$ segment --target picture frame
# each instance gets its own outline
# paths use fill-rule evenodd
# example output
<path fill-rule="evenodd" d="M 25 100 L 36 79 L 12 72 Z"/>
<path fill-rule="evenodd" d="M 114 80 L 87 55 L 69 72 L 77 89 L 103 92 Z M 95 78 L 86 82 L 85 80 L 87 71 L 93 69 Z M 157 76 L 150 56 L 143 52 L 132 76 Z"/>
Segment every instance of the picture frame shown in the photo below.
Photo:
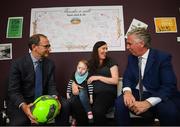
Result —
<path fill-rule="evenodd" d="M 7 43 L 5 44 L 0 44 L 0 60 L 7 60 L 12 59 L 12 44 L 11 43 Z"/>
<path fill-rule="evenodd" d="M 23 17 L 9 17 L 8 20 L 7 29 L 6 38 L 22 38 L 22 34 L 23 24 Z"/>

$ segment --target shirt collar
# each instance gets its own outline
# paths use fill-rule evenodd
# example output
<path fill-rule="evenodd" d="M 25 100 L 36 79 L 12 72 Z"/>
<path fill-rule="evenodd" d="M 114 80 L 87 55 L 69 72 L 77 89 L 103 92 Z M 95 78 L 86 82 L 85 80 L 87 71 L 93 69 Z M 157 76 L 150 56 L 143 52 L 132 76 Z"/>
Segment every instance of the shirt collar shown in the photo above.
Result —
<path fill-rule="evenodd" d="M 143 59 L 147 59 L 149 54 L 149 49 L 141 56 Z"/>
<path fill-rule="evenodd" d="M 31 52 L 30 54 L 31 58 L 34 64 L 35 63 L 39 61 L 39 59 L 35 58 L 32 54 Z"/>

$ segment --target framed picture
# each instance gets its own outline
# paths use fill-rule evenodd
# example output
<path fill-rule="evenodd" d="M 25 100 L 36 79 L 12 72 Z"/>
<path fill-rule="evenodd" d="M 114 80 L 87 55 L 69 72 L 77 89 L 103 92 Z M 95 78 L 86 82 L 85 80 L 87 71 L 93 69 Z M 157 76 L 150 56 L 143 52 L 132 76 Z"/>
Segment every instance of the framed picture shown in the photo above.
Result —
<path fill-rule="evenodd" d="M 127 37 L 128 32 L 132 31 L 131 30 L 136 28 L 139 27 L 147 29 L 148 25 L 145 23 L 141 21 L 134 18 L 131 23 L 129 28 L 125 36 L 126 39 Z"/>
<path fill-rule="evenodd" d="M 6 44 L 0 44 L 0 60 L 5 60 L 12 59 L 12 44 L 10 43 Z"/>
<path fill-rule="evenodd" d="M 177 32 L 177 28 L 176 19 L 175 17 L 157 17 L 159 18 L 154 18 L 155 27 L 156 31 L 156 33 L 176 33 Z"/>
<path fill-rule="evenodd" d="M 30 34 L 31 35 L 39 33 L 46 35 L 49 39 L 51 43 L 51 52 L 91 52 L 94 44 L 98 41 L 103 41 L 107 42 L 109 52 L 110 51 L 125 51 L 124 27 L 123 6 L 119 5 L 117 6 L 91 6 L 61 7 L 39 8 L 32 8 L 31 11 Z"/>
<path fill-rule="evenodd" d="M 7 30 L 6 37 L 9 38 L 22 38 L 22 33 L 23 21 L 23 17 L 9 17 L 8 20 Z"/>

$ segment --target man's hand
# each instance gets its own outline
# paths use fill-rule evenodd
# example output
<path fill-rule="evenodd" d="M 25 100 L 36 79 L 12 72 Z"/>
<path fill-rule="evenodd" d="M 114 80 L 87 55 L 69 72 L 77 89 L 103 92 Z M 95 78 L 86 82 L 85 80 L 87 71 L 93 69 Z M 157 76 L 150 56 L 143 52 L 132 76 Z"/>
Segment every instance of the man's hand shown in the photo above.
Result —
<path fill-rule="evenodd" d="M 129 107 L 131 108 L 129 109 L 135 113 L 137 114 L 135 115 L 138 115 L 144 112 L 145 112 L 152 106 L 148 101 L 144 100 L 145 101 L 135 101 L 133 105 L 134 106 Z"/>
<path fill-rule="evenodd" d="M 61 104 L 58 96 L 56 95 L 52 95 L 52 97 L 54 97 L 57 101 L 59 103 L 58 110 L 60 113 Z"/>
<path fill-rule="evenodd" d="M 125 105 L 129 108 L 132 107 L 135 101 L 135 99 L 132 93 L 130 92 L 132 91 L 125 91 L 123 96 Z"/>
<path fill-rule="evenodd" d="M 32 114 L 30 110 L 30 107 L 34 104 L 31 103 L 27 105 L 26 103 L 23 103 L 21 107 L 24 112 L 30 120 L 32 124 L 38 124 L 38 123 L 35 118 Z"/>

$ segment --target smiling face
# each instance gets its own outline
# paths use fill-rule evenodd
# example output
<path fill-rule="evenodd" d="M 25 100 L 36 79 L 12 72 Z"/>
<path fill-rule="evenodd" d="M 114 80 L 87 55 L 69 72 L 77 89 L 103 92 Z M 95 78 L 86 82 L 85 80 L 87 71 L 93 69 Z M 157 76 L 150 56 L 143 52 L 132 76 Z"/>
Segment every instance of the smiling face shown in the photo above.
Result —
<path fill-rule="evenodd" d="M 103 45 L 102 46 L 98 48 L 98 55 L 100 62 L 100 63 L 105 59 L 106 59 L 107 54 L 108 50 L 108 48 L 107 44 Z"/>
<path fill-rule="evenodd" d="M 138 38 L 137 37 L 135 34 L 131 34 L 133 35 L 129 35 L 127 38 L 126 45 L 126 47 L 133 55 L 138 56 L 142 56 L 145 52 L 147 50 L 144 46 L 144 41 Z"/>

